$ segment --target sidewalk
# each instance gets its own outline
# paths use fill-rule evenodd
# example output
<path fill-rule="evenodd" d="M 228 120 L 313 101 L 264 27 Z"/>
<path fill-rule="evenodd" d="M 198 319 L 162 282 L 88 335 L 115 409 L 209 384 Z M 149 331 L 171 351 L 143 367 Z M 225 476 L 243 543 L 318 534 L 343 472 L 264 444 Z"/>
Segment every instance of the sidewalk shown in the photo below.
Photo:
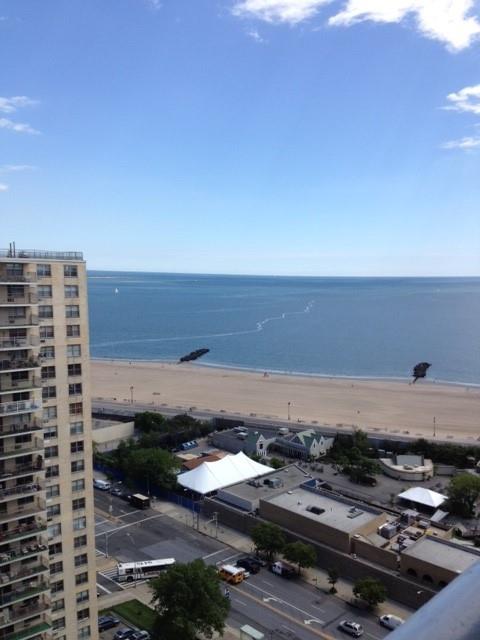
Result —
<path fill-rule="evenodd" d="M 216 530 L 215 524 L 199 516 L 199 533 L 213 538 L 217 537 L 219 541 L 231 547 L 235 550 L 251 554 L 254 550 L 253 544 L 250 537 L 237 531 L 220 524 Z M 157 499 L 152 504 L 152 508 L 165 514 L 191 528 L 193 523 L 192 512 L 181 506 Z M 328 594 L 331 586 L 328 582 L 328 575 L 326 570 L 316 567 L 309 569 L 303 569 L 301 576 L 303 580 L 314 586 L 323 593 Z M 396 601 L 388 599 L 377 607 L 378 616 L 387 613 L 398 615 L 404 619 L 414 614 L 414 609 L 407 607 Z M 351 601 L 353 584 L 347 580 L 339 579 L 335 586 L 337 593 L 329 596 L 347 602 Z"/>

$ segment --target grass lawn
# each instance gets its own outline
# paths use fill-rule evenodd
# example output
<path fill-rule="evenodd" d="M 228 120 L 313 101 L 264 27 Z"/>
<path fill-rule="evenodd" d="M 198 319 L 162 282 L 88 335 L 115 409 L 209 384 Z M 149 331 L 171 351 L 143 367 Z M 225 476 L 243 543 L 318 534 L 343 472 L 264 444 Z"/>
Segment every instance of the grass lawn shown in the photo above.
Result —
<path fill-rule="evenodd" d="M 135 599 L 133 599 L 123 603 L 115 605 L 107 610 L 101 612 L 101 615 L 105 615 L 109 612 L 113 612 L 128 622 L 140 628 L 150 632 L 153 630 L 153 626 L 155 619 L 155 612 L 143 603 Z"/>

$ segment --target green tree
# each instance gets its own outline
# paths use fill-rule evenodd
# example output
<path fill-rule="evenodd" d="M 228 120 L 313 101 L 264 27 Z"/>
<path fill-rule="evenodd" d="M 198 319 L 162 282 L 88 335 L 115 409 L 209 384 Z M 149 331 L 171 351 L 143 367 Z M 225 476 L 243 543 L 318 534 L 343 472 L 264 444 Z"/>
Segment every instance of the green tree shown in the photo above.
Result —
<path fill-rule="evenodd" d="M 285 545 L 285 537 L 280 527 L 272 523 L 260 523 L 253 528 L 251 534 L 255 547 L 258 552 L 265 553 L 268 559 L 271 560 L 275 554 L 281 552 Z"/>
<path fill-rule="evenodd" d="M 270 466 L 274 469 L 279 469 L 285 466 L 284 462 L 278 458 L 276 457 L 271 457 L 269 463 L 270 461 Z"/>
<path fill-rule="evenodd" d="M 166 419 L 162 414 L 154 412 L 150 412 L 146 412 L 140 413 L 135 414 L 135 429 L 143 433 L 148 433 L 155 431 L 165 430 L 166 424 Z"/>
<path fill-rule="evenodd" d="M 476 503 L 480 495 L 480 478 L 471 474 L 466 473 L 455 476 L 451 479 L 447 491 L 449 499 L 449 507 L 451 512 L 459 516 L 469 518 L 474 517 Z"/>
<path fill-rule="evenodd" d="M 317 559 L 316 549 L 311 545 L 300 542 L 302 541 L 297 541 L 284 546 L 283 553 L 284 557 L 289 561 L 298 565 L 298 572 L 300 575 L 301 568 L 308 568 L 314 566 Z"/>
<path fill-rule="evenodd" d="M 145 449 L 141 448 L 131 450 L 128 455 L 127 464 L 127 473 L 130 478 L 138 482 L 145 482 L 149 485 L 154 485 L 164 488 L 172 488 L 176 483 L 176 476 L 175 471 L 179 465 L 178 461 L 167 451 L 162 449 Z"/>
<path fill-rule="evenodd" d="M 362 599 L 372 608 L 385 600 L 387 594 L 386 589 L 382 582 L 372 577 L 366 577 L 357 580 L 354 585 L 353 592 L 356 597 Z"/>
<path fill-rule="evenodd" d="M 338 581 L 339 577 L 339 573 L 337 569 L 335 568 L 329 568 L 327 571 L 329 584 L 331 584 L 330 593 L 334 595 L 337 591 L 335 585 Z"/>
<path fill-rule="evenodd" d="M 149 583 L 152 593 L 152 603 L 155 607 L 157 614 L 153 635 L 154 639 L 177 640 L 195 640 L 200 633 L 202 637 L 211 638 L 216 633 L 223 635 L 224 628 L 230 605 L 229 600 L 225 598 L 220 587 L 220 580 L 215 567 L 206 565 L 203 560 L 199 559 L 187 564 L 176 564 Z"/>

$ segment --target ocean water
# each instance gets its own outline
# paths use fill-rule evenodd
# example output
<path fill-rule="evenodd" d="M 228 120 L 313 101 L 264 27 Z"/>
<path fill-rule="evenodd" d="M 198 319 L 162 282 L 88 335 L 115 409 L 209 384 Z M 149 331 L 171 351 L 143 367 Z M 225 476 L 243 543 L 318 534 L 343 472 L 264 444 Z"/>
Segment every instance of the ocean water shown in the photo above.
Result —
<path fill-rule="evenodd" d="M 320 278 L 162 274 L 158 273 L 89 272 L 88 282 L 92 357 L 174 361 L 194 349 L 206 347 L 211 351 L 198 362 L 206 365 L 344 377 L 407 378 L 414 364 L 421 361 L 432 362 L 429 378 L 440 381 L 480 384 L 480 278 Z"/>

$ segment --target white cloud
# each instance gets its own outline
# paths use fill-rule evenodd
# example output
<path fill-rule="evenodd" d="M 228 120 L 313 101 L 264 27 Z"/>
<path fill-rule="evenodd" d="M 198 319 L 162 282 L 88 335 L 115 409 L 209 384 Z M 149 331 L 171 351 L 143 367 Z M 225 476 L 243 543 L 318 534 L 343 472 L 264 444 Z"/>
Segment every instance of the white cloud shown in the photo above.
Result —
<path fill-rule="evenodd" d="M 0 173 L 20 172 L 25 171 L 33 170 L 37 167 L 35 167 L 31 165 L 15 165 L 7 164 L 5 165 L 1 165 L 0 168 Z"/>
<path fill-rule="evenodd" d="M 448 149 L 457 149 L 468 150 L 480 147 L 480 136 L 468 136 L 457 140 L 449 141 L 443 144 L 441 148 Z"/>
<path fill-rule="evenodd" d="M 462 112 L 466 112 L 480 115 L 480 84 L 472 86 L 466 87 L 455 93 L 448 94 L 447 99 L 450 104 L 444 108 L 447 110 L 452 110 Z"/>
<path fill-rule="evenodd" d="M 4 184 L 5 183 L 0 183 L 0 192 L 4 192 L 8 190 L 8 185 Z"/>
<path fill-rule="evenodd" d="M 328 20 L 330 26 L 350 26 L 360 22 L 369 21 L 381 23 L 399 23 L 412 18 L 417 29 L 425 37 L 443 42 L 451 50 L 458 51 L 467 47 L 480 35 L 480 21 L 478 15 L 474 15 L 473 11 L 477 0 L 342 0 L 342 9 Z M 235 0 L 233 7 L 234 15 L 259 19 L 269 22 L 296 24 L 315 16 L 321 7 L 333 3 L 339 4 L 339 0 Z"/>
<path fill-rule="evenodd" d="M 11 130 L 18 133 L 39 134 L 40 132 L 36 130 L 26 123 L 18 123 L 6 118 L 0 118 L 0 128 Z"/>
<path fill-rule="evenodd" d="M 17 109 L 28 106 L 35 106 L 39 102 L 25 96 L 14 96 L 12 97 L 0 97 L 0 112 L 7 113 L 13 113 L 17 111 Z"/>
<path fill-rule="evenodd" d="M 152 8 L 155 10 L 158 10 L 162 8 L 162 4 L 161 0 L 147 0 L 147 2 L 150 6 Z"/>
<path fill-rule="evenodd" d="M 249 37 L 258 43 L 264 43 L 266 42 L 262 37 L 258 31 L 254 29 L 253 29 L 246 32 L 248 37 Z"/>
<path fill-rule="evenodd" d="M 364 21 L 370 21 L 382 23 L 398 23 L 408 18 L 414 18 L 417 29 L 425 36 L 445 43 L 450 49 L 458 51 L 467 47 L 480 35 L 480 21 L 471 13 L 474 6 L 474 0 L 348 0 L 344 9 L 329 20 L 329 25 L 347 26 Z"/>
<path fill-rule="evenodd" d="M 322 5 L 328 4 L 333 0 L 237 0 L 234 5 L 233 10 L 234 15 L 242 17 L 251 17 L 274 23 L 276 22 L 283 23 L 296 24 L 314 16 Z"/>

